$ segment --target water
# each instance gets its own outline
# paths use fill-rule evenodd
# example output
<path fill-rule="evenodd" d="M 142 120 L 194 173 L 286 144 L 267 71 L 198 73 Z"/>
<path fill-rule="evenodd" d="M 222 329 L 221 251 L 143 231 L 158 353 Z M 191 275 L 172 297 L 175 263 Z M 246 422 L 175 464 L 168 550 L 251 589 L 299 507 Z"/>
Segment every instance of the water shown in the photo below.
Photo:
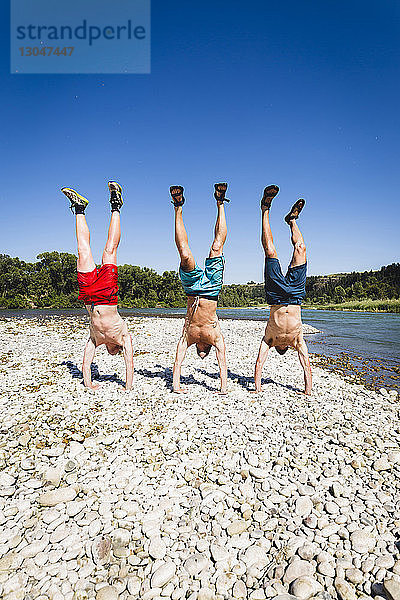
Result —
<path fill-rule="evenodd" d="M 372 387 L 388 387 L 400 390 L 400 314 L 318 310 L 302 309 L 303 321 L 318 329 L 323 333 L 307 335 L 307 343 L 310 351 L 316 354 L 315 361 L 316 363 L 352 378 L 363 382 Z M 47 310 L 0 310 L 0 317 L 14 317 L 25 318 L 57 316 L 82 316 L 87 314 L 85 309 L 71 309 L 65 310 L 49 309 Z M 244 319 L 268 321 L 269 309 L 219 309 L 218 313 L 219 319 Z M 121 314 L 127 316 L 184 317 L 185 309 L 158 309 L 120 309 Z"/>

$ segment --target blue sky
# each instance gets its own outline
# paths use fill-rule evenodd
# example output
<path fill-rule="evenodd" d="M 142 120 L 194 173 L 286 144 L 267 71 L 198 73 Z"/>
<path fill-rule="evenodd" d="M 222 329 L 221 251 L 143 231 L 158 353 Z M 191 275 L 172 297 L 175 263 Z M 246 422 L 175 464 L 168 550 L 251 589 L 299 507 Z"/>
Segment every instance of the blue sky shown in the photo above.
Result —
<path fill-rule="evenodd" d="M 229 235 L 225 251 L 227 283 L 262 279 L 263 257 L 260 245 L 260 196 L 264 186 L 274 182 L 282 188 L 270 214 L 277 248 L 283 265 L 290 259 L 289 233 L 283 217 L 298 196 L 308 201 L 299 222 L 308 246 L 309 274 L 375 269 L 399 259 L 398 227 L 400 12 L 399 2 L 290 0 L 284 3 L 253 0 L 245 4 L 236 0 L 198 3 L 152 0 L 152 57 L 151 75 L 10 75 L 8 13 L 2 2 L 0 67 L 2 86 L 0 100 L 2 170 L 0 196 L 3 222 L 0 252 L 32 261 L 43 250 L 75 251 L 73 218 L 59 189 L 66 185 L 77 189 L 91 201 L 86 215 L 92 231 L 93 254 L 99 261 L 108 225 L 107 180 L 119 180 L 126 191 L 122 215 L 123 235 L 118 262 L 150 266 L 160 272 L 177 268 L 178 260 L 173 241 L 173 210 L 169 200 L 169 184 L 183 184 L 186 193 L 185 218 L 193 251 L 200 264 L 208 253 L 216 210 L 212 196 L 213 182 L 228 180 L 231 203 L 227 208 Z"/>

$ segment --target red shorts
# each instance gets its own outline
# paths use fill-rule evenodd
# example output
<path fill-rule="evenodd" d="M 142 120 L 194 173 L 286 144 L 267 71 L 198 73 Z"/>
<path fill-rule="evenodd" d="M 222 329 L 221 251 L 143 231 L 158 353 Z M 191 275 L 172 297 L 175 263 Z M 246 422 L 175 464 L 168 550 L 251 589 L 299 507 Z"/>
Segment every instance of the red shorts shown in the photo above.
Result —
<path fill-rule="evenodd" d="M 79 290 L 79 300 L 83 300 L 84 304 L 107 305 L 117 305 L 118 301 L 118 269 L 116 265 L 110 264 L 105 264 L 98 268 L 97 267 L 92 271 L 87 273 L 79 272 L 77 274 Z"/>

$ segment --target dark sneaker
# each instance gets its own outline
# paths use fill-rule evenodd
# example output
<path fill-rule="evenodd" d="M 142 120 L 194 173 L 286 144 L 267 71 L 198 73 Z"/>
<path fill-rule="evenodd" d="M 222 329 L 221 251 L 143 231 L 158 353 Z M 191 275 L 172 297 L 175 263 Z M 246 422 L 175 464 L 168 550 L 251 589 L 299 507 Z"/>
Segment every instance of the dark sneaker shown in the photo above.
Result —
<path fill-rule="evenodd" d="M 268 185 L 270 186 L 265 187 L 261 201 L 261 208 L 265 208 L 269 210 L 271 207 L 272 202 L 273 198 L 277 195 L 279 191 L 279 187 L 276 185 Z"/>
<path fill-rule="evenodd" d="M 64 187 L 60 189 L 66 196 L 70 201 L 70 208 L 72 212 L 75 208 L 75 212 L 83 213 L 88 204 L 88 200 L 82 196 L 77 192 L 71 188 Z"/>
<path fill-rule="evenodd" d="M 119 211 L 123 204 L 122 193 L 122 188 L 117 182 L 113 181 L 108 181 L 108 185 L 110 192 L 110 202 L 112 211 L 117 210 Z"/>
<path fill-rule="evenodd" d="M 219 202 L 230 202 L 230 200 L 224 197 L 227 190 L 228 184 L 226 183 L 216 183 L 218 184 L 214 184 L 214 196 L 218 203 Z"/>
<path fill-rule="evenodd" d="M 305 205 L 305 200 L 303 199 L 298 199 L 292 207 L 289 213 L 285 216 L 284 220 L 285 220 L 287 224 L 290 224 L 290 221 L 293 220 L 298 219 L 299 216 L 301 212 Z"/>

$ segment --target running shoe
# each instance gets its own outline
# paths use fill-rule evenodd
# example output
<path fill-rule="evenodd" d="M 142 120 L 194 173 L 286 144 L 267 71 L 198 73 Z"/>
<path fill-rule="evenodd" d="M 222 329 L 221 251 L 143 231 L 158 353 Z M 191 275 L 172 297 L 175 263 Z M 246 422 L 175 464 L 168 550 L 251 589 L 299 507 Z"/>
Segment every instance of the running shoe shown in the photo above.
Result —
<path fill-rule="evenodd" d="M 87 207 L 89 201 L 77 192 L 71 188 L 65 187 L 61 188 L 61 190 L 66 196 L 70 201 L 71 205 L 70 206 L 71 211 L 77 207 L 82 211 Z"/>
<path fill-rule="evenodd" d="M 122 194 L 122 188 L 117 182 L 113 181 L 108 181 L 108 185 L 110 192 L 110 202 L 112 210 L 118 210 L 122 207 L 123 203 Z"/>

